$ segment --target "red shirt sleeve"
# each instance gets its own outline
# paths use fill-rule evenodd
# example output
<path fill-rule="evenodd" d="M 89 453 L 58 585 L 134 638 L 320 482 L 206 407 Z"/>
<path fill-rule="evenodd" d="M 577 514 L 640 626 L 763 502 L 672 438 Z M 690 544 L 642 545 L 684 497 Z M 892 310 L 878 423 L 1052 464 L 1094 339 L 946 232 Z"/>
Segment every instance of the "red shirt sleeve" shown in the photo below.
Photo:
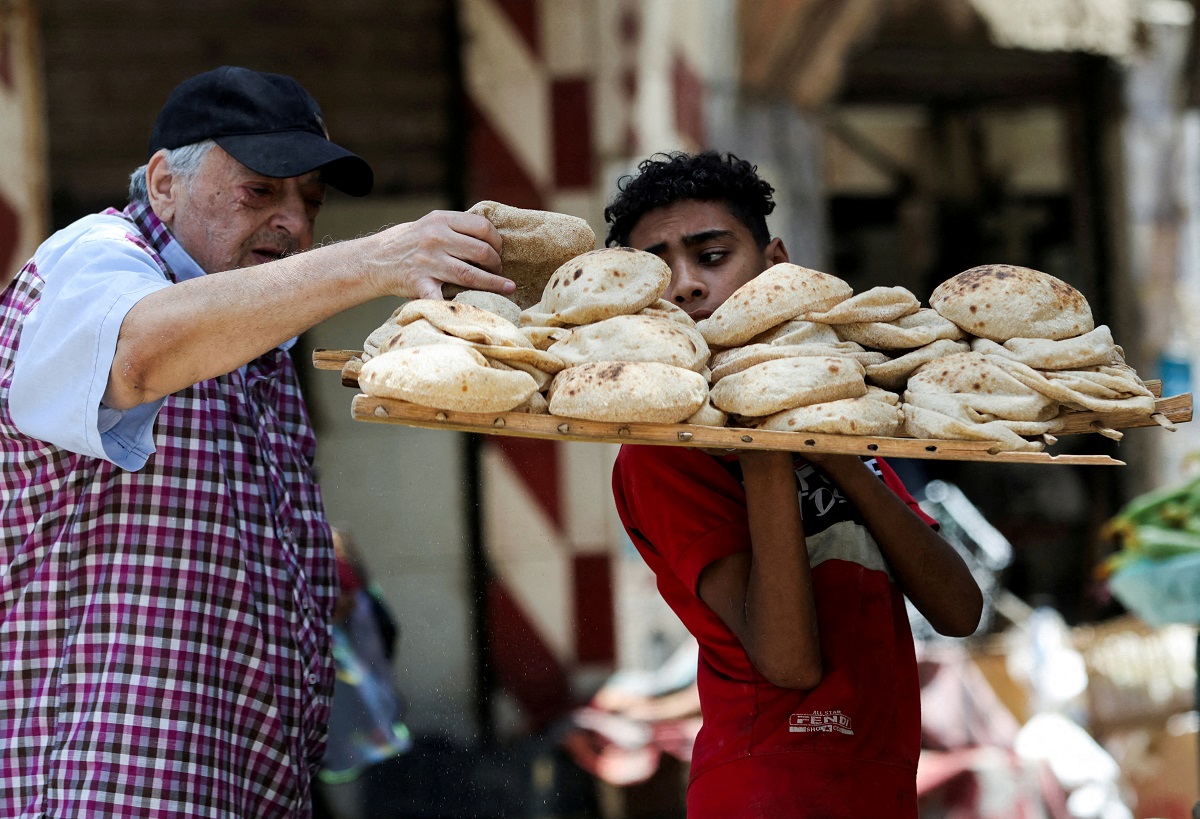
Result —
<path fill-rule="evenodd" d="M 888 487 L 910 507 L 914 513 L 934 529 L 940 528 L 938 522 L 927 514 L 910 494 L 901 480 L 889 464 L 883 458 L 876 458 L 875 462 L 882 478 Z"/>
<path fill-rule="evenodd" d="M 649 550 L 694 594 L 702 569 L 716 560 L 750 548 L 744 491 L 739 481 L 713 457 L 697 449 L 650 446 L 624 446 L 618 455 L 613 474 L 614 497 L 621 520 L 630 536 L 643 551 Z"/>

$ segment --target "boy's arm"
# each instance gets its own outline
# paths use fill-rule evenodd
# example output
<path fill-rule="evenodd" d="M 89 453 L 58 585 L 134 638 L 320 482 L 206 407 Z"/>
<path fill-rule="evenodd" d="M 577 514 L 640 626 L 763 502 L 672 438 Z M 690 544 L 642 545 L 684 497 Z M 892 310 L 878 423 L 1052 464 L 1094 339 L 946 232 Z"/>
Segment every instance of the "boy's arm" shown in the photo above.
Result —
<path fill-rule="evenodd" d="M 752 547 L 750 552 L 743 552 L 719 559 L 702 570 L 697 586 L 699 596 L 737 637 L 757 670 L 772 683 L 785 688 L 804 689 L 815 687 L 822 676 L 820 648 L 809 561 L 800 514 L 792 452 L 743 452 L 740 457 Z"/>
<path fill-rule="evenodd" d="M 888 563 L 902 591 L 940 634 L 958 637 L 969 636 L 978 627 L 983 607 L 982 593 L 962 558 L 949 543 L 909 508 L 908 504 L 893 492 L 865 463 L 855 456 L 806 453 L 805 457 L 825 471 L 858 510 Z"/>

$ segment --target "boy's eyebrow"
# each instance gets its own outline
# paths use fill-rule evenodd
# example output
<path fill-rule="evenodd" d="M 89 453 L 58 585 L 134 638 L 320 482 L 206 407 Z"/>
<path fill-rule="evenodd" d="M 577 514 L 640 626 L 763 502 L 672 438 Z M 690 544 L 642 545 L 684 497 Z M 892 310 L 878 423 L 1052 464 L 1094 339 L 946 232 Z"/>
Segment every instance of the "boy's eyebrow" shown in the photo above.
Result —
<path fill-rule="evenodd" d="M 715 239 L 733 236 L 733 231 L 726 229 L 711 229 L 683 236 L 680 241 L 686 247 L 692 247 Z M 667 249 L 667 242 L 659 242 L 643 249 L 646 253 L 659 254 Z"/>

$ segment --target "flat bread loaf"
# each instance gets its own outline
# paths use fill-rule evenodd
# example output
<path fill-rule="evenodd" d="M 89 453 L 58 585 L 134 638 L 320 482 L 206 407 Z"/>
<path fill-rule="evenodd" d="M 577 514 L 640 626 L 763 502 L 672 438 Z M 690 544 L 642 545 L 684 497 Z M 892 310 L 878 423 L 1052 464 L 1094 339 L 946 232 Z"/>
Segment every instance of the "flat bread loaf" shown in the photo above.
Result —
<path fill-rule="evenodd" d="M 895 286 L 891 287 L 879 286 L 855 295 L 825 311 L 811 312 L 803 317 L 809 321 L 831 324 L 878 322 L 890 322 L 916 312 L 920 309 L 920 303 L 916 296 L 904 287 Z"/>
<path fill-rule="evenodd" d="M 810 312 L 827 310 L 851 296 L 853 291 L 849 284 L 834 276 L 789 263 L 780 263 L 771 267 L 740 287 L 707 318 L 696 323 L 698 328 L 710 346 L 729 347 L 739 345 L 784 322 Z"/>
<path fill-rule="evenodd" d="M 661 313 L 648 315 L 644 311 L 640 314 L 615 316 L 605 320 L 571 329 L 568 336 L 550 346 L 547 352 L 558 357 L 568 366 L 597 361 L 655 361 L 699 372 L 706 366 L 709 355 L 709 347 L 694 326 L 688 326 Z"/>
<path fill-rule="evenodd" d="M 1057 402 L 1010 375 L 997 360 L 972 352 L 965 352 L 937 359 L 923 366 L 908 379 L 904 399 L 906 403 L 931 405 L 925 396 L 934 396 L 933 401 L 940 401 L 940 396 L 953 396 L 957 403 L 989 418 L 1017 421 L 1045 421 L 1058 415 L 1060 409 Z"/>
<path fill-rule="evenodd" d="M 686 369 L 656 362 L 593 362 L 565 369 L 554 378 L 549 393 L 549 408 L 552 415 L 598 421 L 646 423 L 680 423 L 700 410 L 708 396 L 708 383 L 700 374 Z"/>
<path fill-rule="evenodd" d="M 865 366 L 886 361 L 888 356 L 878 351 L 868 351 L 854 342 L 836 342 L 832 344 L 815 343 L 787 345 L 779 344 L 750 344 L 725 350 L 713 355 L 711 359 L 711 380 L 714 384 L 724 378 L 766 361 L 799 356 L 837 356 L 851 358 Z"/>
<path fill-rule="evenodd" d="M 439 409 L 473 412 L 502 412 L 511 410 L 529 399 L 537 390 L 536 381 L 527 373 L 510 369 L 491 368 L 483 354 L 468 346 L 453 344 L 432 344 L 389 351 L 374 357 L 364 363 L 359 375 L 359 387 L 368 395 L 392 398 Z"/>
<path fill-rule="evenodd" d="M 394 315 L 399 325 L 406 325 L 422 318 L 444 333 L 469 341 L 496 346 L 533 347 L 532 343 L 513 323 L 491 312 L 469 304 L 432 299 L 415 299 L 402 306 Z"/>
<path fill-rule="evenodd" d="M 786 345 L 809 344 L 836 344 L 840 342 L 836 332 L 830 325 L 799 319 L 791 319 L 771 328 L 749 340 L 746 344 L 767 344 Z"/>
<path fill-rule="evenodd" d="M 521 326 L 566 326 L 592 323 L 616 316 L 636 313 L 647 307 L 656 306 L 670 283 L 671 270 L 663 260 L 652 254 L 632 248 L 620 247 L 594 250 L 573 258 L 555 271 L 546 284 L 539 303 L 521 313 Z"/>
<path fill-rule="evenodd" d="M 826 356 L 801 356 L 767 361 L 722 379 L 713 386 L 711 396 L 713 404 L 724 412 L 745 417 L 763 417 L 799 406 L 861 396 L 867 392 L 862 365 L 852 359 Z"/>
<path fill-rule="evenodd" d="M 997 356 L 991 358 L 997 366 L 1018 381 L 1042 395 L 1072 409 L 1099 412 L 1131 411 L 1148 416 L 1157 410 L 1154 396 L 1132 369 L 1124 365 L 1110 365 L 1079 370 L 1041 372 L 1016 361 Z"/>
<path fill-rule="evenodd" d="M 394 329 L 379 345 L 376 351 L 377 354 L 407 347 L 413 347 L 431 344 L 456 344 L 469 346 L 473 343 L 456 336 L 449 335 L 436 327 L 425 319 L 419 319 L 403 325 L 394 325 Z"/>
<path fill-rule="evenodd" d="M 958 341 L 947 339 L 940 339 L 931 343 L 884 362 L 866 364 L 866 377 L 869 382 L 889 390 L 902 391 L 910 375 L 923 365 L 939 358 L 971 350 L 967 341 Z"/>
<path fill-rule="evenodd" d="M 929 439 L 974 440 L 995 442 L 996 446 L 992 451 L 1019 451 L 1036 452 L 1044 449 L 1044 442 L 1026 439 L 999 421 L 981 422 L 966 421 L 952 415 L 906 402 L 902 406 L 905 418 L 905 431 L 914 438 Z"/>
<path fill-rule="evenodd" d="M 511 322 L 514 326 L 517 325 L 521 309 L 513 300 L 499 294 L 487 291 L 471 290 L 464 290 L 453 297 L 453 302 L 468 304 L 495 314 Z"/>
<path fill-rule="evenodd" d="M 1095 327 L 1090 307 L 1081 293 L 1069 284 L 1049 274 L 1018 266 L 995 264 L 974 267 L 941 283 L 930 296 L 930 306 L 969 334 L 999 342 L 1017 338 L 1067 339 L 1090 332 Z"/>
<path fill-rule="evenodd" d="M 595 235 L 587 221 L 578 217 L 554 212 L 519 208 L 486 200 L 473 205 L 468 212 L 484 216 L 495 226 L 502 239 L 501 253 L 502 275 L 518 285 L 511 299 L 522 309 L 530 307 L 539 300 L 546 283 L 555 270 L 570 259 L 595 248 Z M 442 287 L 444 295 L 451 298 L 464 290 L 460 286 L 447 284 Z"/>
<path fill-rule="evenodd" d="M 1006 340 L 1002 345 L 989 339 L 976 338 L 971 341 L 972 351 L 1009 358 L 1039 370 L 1064 370 L 1112 364 L 1125 363 L 1122 349 L 1115 344 L 1109 328 L 1104 324 L 1083 335 L 1061 340 L 1053 340 L 1037 338 L 1014 338 Z"/>
<path fill-rule="evenodd" d="M 956 325 L 930 308 L 922 308 L 915 312 L 890 322 L 845 323 L 835 327 L 838 336 L 843 340 L 856 342 L 868 348 L 880 350 L 912 350 L 941 339 L 960 340 L 967 335 Z"/>
<path fill-rule="evenodd" d="M 726 413 L 722 411 L 712 404 L 710 397 L 707 397 L 701 408 L 683 422 L 685 423 L 695 425 L 719 427 L 723 427 L 727 424 L 728 417 Z"/>
<path fill-rule="evenodd" d="M 904 416 L 896 394 L 875 390 L 859 397 L 842 399 L 794 408 L 765 418 L 756 427 L 760 429 L 782 431 L 813 432 L 848 435 L 883 436 L 888 437 L 897 435 L 903 428 Z"/>

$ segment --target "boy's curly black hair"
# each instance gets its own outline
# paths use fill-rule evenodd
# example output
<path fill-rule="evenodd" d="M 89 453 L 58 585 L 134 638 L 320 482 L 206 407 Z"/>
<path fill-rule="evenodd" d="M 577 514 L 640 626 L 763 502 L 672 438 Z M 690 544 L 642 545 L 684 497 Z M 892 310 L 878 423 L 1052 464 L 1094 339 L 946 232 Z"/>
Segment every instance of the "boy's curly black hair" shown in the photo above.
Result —
<path fill-rule="evenodd" d="M 628 245 L 629 235 L 645 213 L 682 200 L 720 201 L 726 204 L 733 216 L 746 226 L 761 250 L 771 241 L 765 217 L 774 210 L 773 187 L 758 176 L 756 166 L 729 153 L 721 154 L 712 150 L 694 154 L 681 153 L 657 154 L 640 162 L 637 174 L 624 176 L 618 182 L 618 192 L 605 209 L 604 218 L 611 226 L 605 241 L 606 247 Z"/>

